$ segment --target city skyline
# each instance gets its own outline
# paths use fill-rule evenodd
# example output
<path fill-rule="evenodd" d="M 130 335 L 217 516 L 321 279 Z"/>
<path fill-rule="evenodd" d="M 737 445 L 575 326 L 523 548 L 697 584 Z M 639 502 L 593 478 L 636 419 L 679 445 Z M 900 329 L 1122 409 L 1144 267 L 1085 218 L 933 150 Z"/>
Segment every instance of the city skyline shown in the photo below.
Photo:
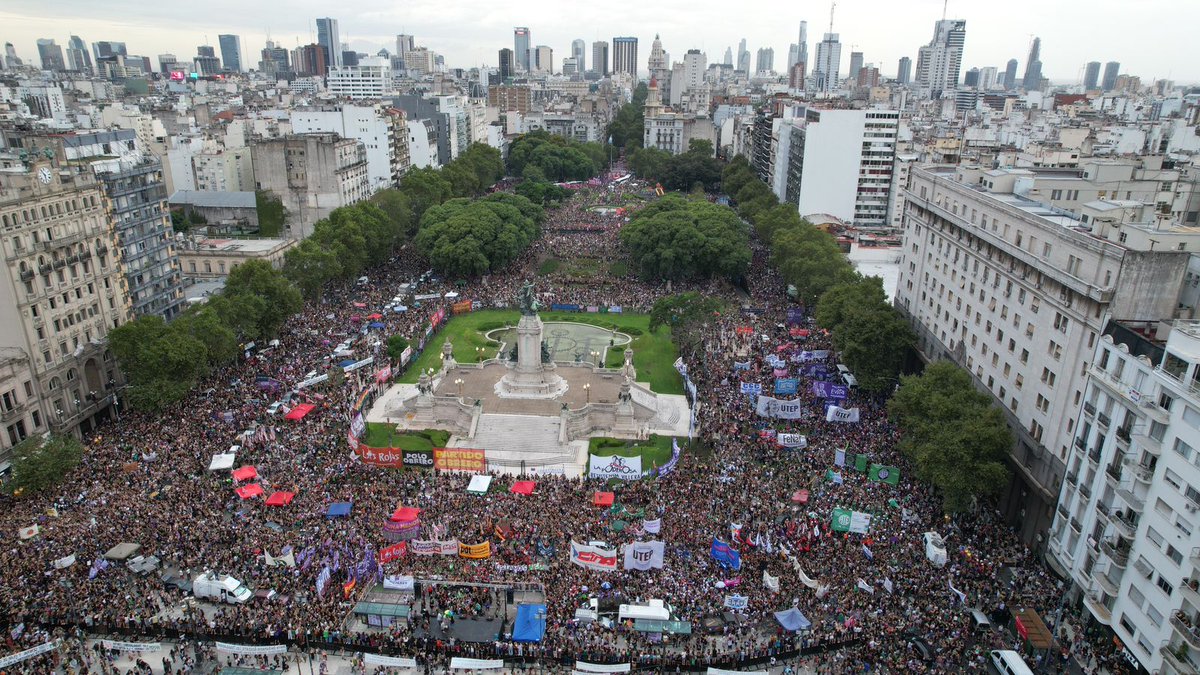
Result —
<path fill-rule="evenodd" d="M 275 11 L 225 0 L 214 0 L 192 15 L 175 6 L 158 6 L 119 0 L 98 4 L 67 0 L 57 3 L 52 16 L 31 0 L 12 0 L 0 14 L 0 40 L 13 43 L 23 59 L 36 60 L 36 39 L 52 38 L 62 46 L 73 33 L 86 41 L 119 40 L 129 44 L 129 52 L 152 57 L 163 52 L 189 56 L 199 44 L 215 44 L 218 33 L 240 35 L 247 68 L 257 68 L 257 55 L 268 37 L 286 48 L 316 42 L 316 18 L 327 16 L 339 20 L 341 38 L 354 50 L 373 54 L 383 47 L 393 52 L 396 33 L 414 34 L 417 42 L 443 55 L 449 68 L 495 67 L 497 50 L 511 45 L 513 25 L 528 25 L 534 42 L 568 55 L 573 39 L 611 41 L 614 36 L 629 35 L 648 45 L 658 32 L 673 62 L 689 49 L 701 49 L 712 63 L 744 37 L 751 52 L 767 47 L 785 55 L 801 20 L 809 21 L 811 33 L 821 34 L 829 28 L 829 5 L 810 5 L 804 14 L 792 9 L 783 13 L 766 0 L 753 0 L 738 7 L 739 16 L 772 16 L 771 22 L 713 20 L 713 13 L 725 11 L 714 4 L 710 11 L 681 3 L 650 6 L 629 3 L 608 11 L 585 6 L 563 18 L 547 3 L 531 2 L 520 12 L 508 13 L 474 0 L 451 6 L 420 2 L 399 7 L 381 0 L 364 0 L 355 11 L 334 11 L 311 0 L 292 1 L 285 22 Z M 1200 83 L 1200 66 L 1182 58 L 1176 45 L 1184 43 L 1186 27 L 1200 20 L 1200 6 L 1178 0 L 1153 0 L 1151 11 L 1130 12 L 1128 2 L 1063 0 L 1051 7 L 1028 0 L 1014 0 L 1002 10 L 959 0 L 950 4 L 945 17 L 968 22 L 962 68 L 995 66 L 1002 69 L 1009 58 L 1017 58 L 1023 73 L 1032 37 L 1040 37 L 1043 75 L 1058 84 L 1081 83 L 1087 61 L 1121 61 L 1122 71 L 1144 78 Z M 933 0 L 898 5 L 880 0 L 845 0 L 838 5 L 833 28 L 847 49 L 864 52 L 864 63 L 877 65 L 885 76 L 893 77 L 899 57 L 916 57 L 918 48 L 928 42 L 930 26 L 942 17 L 943 3 Z M 1131 46 L 1125 35 L 1154 34 L 1156 38 Z M 1173 17 L 1169 23 L 1158 20 L 1165 13 Z M 1081 46 L 1080 34 L 1090 38 Z"/>

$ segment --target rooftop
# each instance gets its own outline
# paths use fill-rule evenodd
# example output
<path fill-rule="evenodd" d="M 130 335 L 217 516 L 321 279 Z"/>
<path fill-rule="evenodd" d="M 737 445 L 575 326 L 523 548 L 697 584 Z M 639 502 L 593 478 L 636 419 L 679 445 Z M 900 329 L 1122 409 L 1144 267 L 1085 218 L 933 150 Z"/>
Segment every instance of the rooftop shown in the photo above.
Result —
<path fill-rule="evenodd" d="M 290 240 L 273 238 L 239 239 L 219 239 L 202 238 L 195 240 L 195 249 L 184 248 L 179 251 L 180 255 L 194 251 L 199 252 L 218 252 L 233 253 L 237 252 L 253 254 L 269 252 L 281 246 L 288 244 Z"/>
<path fill-rule="evenodd" d="M 198 207 L 221 208 L 256 208 L 256 200 L 255 193 L 251 191 L 204 191 L 178 190 L 172 194 L 168 200 L 170 204 L 185 204 Z"/>

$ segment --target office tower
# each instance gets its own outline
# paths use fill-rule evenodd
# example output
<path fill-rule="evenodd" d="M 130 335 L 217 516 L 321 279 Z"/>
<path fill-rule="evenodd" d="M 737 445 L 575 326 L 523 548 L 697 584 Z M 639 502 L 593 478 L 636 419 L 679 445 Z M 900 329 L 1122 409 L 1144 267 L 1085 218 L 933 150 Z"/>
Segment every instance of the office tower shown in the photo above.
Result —
<path fill-rule="evenodd" d="M 221 68 L 220 61 L 215 55 L 215 51 L 213 47 L 209 46 L 201 46 L 197 48 L 197 55 L 194 59 L 197 72 L 202 75 L 213 75 L 219 73 Z"/>
<path fill-rule="evenodd" d="M 797 62 L 802 63 L 808 63 L 807 27 L 807 22 L 801 20 L 799 30 L 798 55 Z"/>
<path fill-rule="evenodd" d="M 505 80 L 514 76 L 514 68 L 515 66 L 513 49 L 503 48 L 499 50 L 499 67 L 500 79 Z"/>
<path fill-rule="evenodd" d="M 799 46 L 797 43 L 791 43 L 789 46 L 787 60 L 785 64 L 790 71 L 791 66 L 798 62 Z"/>
<path fill-rule="evenodd" d="M 789 69 L 789 88 L 796 90 L 803 90 L 805 87 L 805 75 L 806 65 L 803 61 L 792 65 Z"/>
<path fill-rule="evenodd" d="M 812 75 L 816 78 L 816 90 L 824 92 L 832 92 L 837 90 L 839 86 L 840 53 L 841 47 L 838 33 L 825 33 L 822 41 L 817 45 L 816 60 Z"/>
<path fill-rule="evenodd" d="M 1100 62 L 1088 62 L 1085 67 L 1084 81 L 1083 84 L 1085 91 L 1092 91 L 1097 89 L 1099 81 L 1100 69 L 1101 65 Z"/>
<path fill-rule="evenodd" d="M 929 44 L 920 48 L 916 69 L 916 81 L 922 92 L 930 98 L 940 98 L 944 92 L 955 89 L 959 82 L 962 55 L 965 42 L 965 20 L 940 20 L 935 23 L 935 35 Z"/>
<path fill-rule="evenodd" d="M 1015 59 L 1011 59 L 1007 62 L 1003 80 L 1003 87 L 1007 90 L 1011 90 L 1015 88 L 1016 84 L 1016 76 L 1018 65 L 1018 61 Z"/>
<path fill-rule="evenodd" d="M 911 79 L 911 73 L 912 63 L 911 58 L 906 56 L 899 59 L 898 67 L 897 82 L 902 85 L 906 85 L 910 83 Z"/>
<path fill-rule="evenodd" d="M 531 42 L 531 37 L 530 30 L 526 27 L 514 27 L 514 53 L 516 58 L 516 62 L 520 67 L 523 72 L 528 73 L 532 71 L 531 56 L 530 52 Z"/>
<path fill-rule="evenodd" d="M 847 76 L 851 78 L 857 78 L 859 70 L 863 67 L 864 56 L 862 52 L 853 51 L 850 53 L 849 66 Z"/>
<path fill-rule="evenodd" d="M 534 53 L 535 59 L 534 70 L 541 73 L 550 74 L 554 74 L 553 61 L 553 50 L 548 46 L 538 45 Z"/>
<path fill-rule="evenodd" d="M 612 64 L 612 73 L 626 73 L 636 82 L 638 75 L 638 37 L 614 37 L 612 43 L 613 47 Z"/>
<path fill-rule="evenodd" d="M 610 72 L 608 67 L 609 61 L 609 44 L 605 41 L 594 41 L 592 44 L 592 70 L 601 76 L 607 76 Z"/>
<path fill-rule="evenodd" d="M 317 43 L 324 51 L 326 67 L 333 67 L 342 65 L 342 52 L 337 19 L 325 17 L 316 19 L 317 33 Z"/>
<path fill-rule="evenodd" d="M 324 76 L 328 69 L 328 64 L 325 59 L 325 49 L 320 45 L 315 43 L 298 47 L 292 52 L 292 65 L 297 75 L 306 76 Z"/>
<path fill-rule="evenodd" d="M 998 71 L 997 67 L 985 67 L 979 69 L 978 83 L 977 86 L 979 90 L 984 91 L 990 90 L 996 87 Z"/>
<path fill-rule="evenodd" d="M 61 71 L 65 69 L 65 63 L 61 47 L 52 39 L 38 39 L 36 43 L 43 70 Z"/>
<path fill-rule="evenodd" d="M 971 87 L 978 88 L 979 84 L 980 72 L 978 68 L 971 68 L 966 73 L 963 79 L 963 87 Z"/>
<path fill-rule="evenodd" d="M 170 72 L 177 67 L 178 62 L 177 58 L 174 54 L 166 53 L 158 55 L 159 73 L 165 76 L 169 76 Z"/>
<path fill-rule="evenodd" d="M 1101 86 L 1104 91 L 1110 91 L 1115 88 L 1120 68 L 1120 62 L 1111 61 L 1105 64 Z"/>
<path fill-rule="evenodd" d="M 403 34 L 397 34 L 396 39 L 396 50 L 395 54 L 402 57 L 407 52 L 415 50 L 415 39 L 413 35 Z"/>
<path fill-rule="evenodd" d="M 574 39 L 571 44 L 571 57 L 575 59 L 575 64 L 577 72 L 582 73 L 586 71 L 586 56 L 585 58 L 586 43 L 581 39 Z"/>
<path fill-rule="evenodd" d="M 733 55 L 731 47 L 727 47 L 724 57 L 723 61 L 723 65 L 733 67 Z"/>
<path fill-rule="evenodd" d="M 218 36 L 218 41 L 221 52 L 221 59 L 226 70 L 234 72 L 243 72 L 241 52 L 240 36 L 229 34 L 223 34 Z"/>
<path fill-rule="evenodd" d="M 5 43 L 5 57 L 4 68 L 15 68 L 22 65 L 22 61 L 16 54 L 14 45 L 10 42 Z"/>
<path fill-rule="evenodd" d="M 258 68 L 264 73 L 275 75 L 290 72 L 291 68 L 289 62 L 288 52 L 285 48 L 278 46 L 272 41 L 268 40 L 264 48 L 261 53 L 261 60 Z"/>
<path fill-rule="evenodd" d="M 746 39 L 742 38 L 739 43 L 736 68 L 748 74 L 750 73 L 751 63 L 751 57 L 746 45 Z"/>
<path fill-rule="evenodd" d="M 761 74 L 767 74 L 773 72 L 773 48 L 761 48 L 757 50 L 756 69 L 756 73 Z"/>
<path fill-rule="evenodd" d="M 561 74 L 565 76 L 570 76 L 578 73 L 577 67 L 577 63 L 574 57 L 565 57 L 562 61 L 562 65 Z"/>
<path fill-rule="evenodd" d="M 204 57 L 214 57 L 216 56 L 214 47 L 206 45 L 202 45 L 197 47 L 197 55 Z"/>
<path fill-rule="evenodd" d="M 68 70 L 83 72 L 90 72 L 92 69 L 92 62 L 90 53 L 85 42 L 77 36 L 72 35 L 68 43 L 68 47 L 66 52 L 67 64 Z"/>
<path fill-rule="evenodd" d="M 1040 47 L 1040 37 L 1035 37 L 1032 42 L 1024 76 L 1022 82 L 1023 88 L 1027 90 L 1036 90 L 1040 88 L 1041 76 Z"/>
<path fill-rule="evenodd" d="M 124 42 L 104 41 L 92 43 L 93 54 L 95 58 L 95 64 L 98 69 L 101 61 L 110 62 L 115 62 L 117 56 L 129 56 Z"/>
<path fill-rule="evenodd" d="M 344 65 L 340 67 L 331 67 L 328 72 L 327 81 L 328 92 L 337 99 L 380 99 L 393 92 L 390 58 L 374 56 L 357 59 L 354 65 Z"/>

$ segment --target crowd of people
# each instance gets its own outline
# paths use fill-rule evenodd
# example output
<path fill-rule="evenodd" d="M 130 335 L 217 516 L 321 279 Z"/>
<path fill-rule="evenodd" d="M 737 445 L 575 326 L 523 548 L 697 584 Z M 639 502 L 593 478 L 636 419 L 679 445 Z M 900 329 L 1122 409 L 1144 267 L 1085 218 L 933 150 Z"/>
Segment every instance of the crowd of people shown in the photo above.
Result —
<path fill-rule="evenodd" d="M 860 410 L 858 423 L 827 422 L 809 378 L 800 377 L 804 419 L 761 418 L 740 383 L 758 384 L 770 394 L 781 358 L 794 378 L 802 351 L 831 350 L 823 362 L 835 374 L 831 340 L 807 319 L 797 326 L 782 280 L 758 246 L 744 288 L 716 280 L 672 285 L 670 292 L 697 290 L 754 311 L 717 316 L 703 328 L 702 350 L 682 356 L 698 392 L 701 426 L 671 475 L 623 484 L 617 491 L 618 509 L 592 506 L 598 481 L 539 475 L 532 496 L 508 492 L 517 476 L 497 475 L 487 496 L 468 494 L 465 473 L 378 469 L 361 464 L 346 445 L 350 408 L 376 369 L 361 369 L 302 394 L 318 407 L 301 421 L 287 421 L 266 411 L 279 394 L 263 388 L 263 376 L 290 386 L 327 367 L 331 346 L 353 336 L 361 355 L 387 360 L 382 342 L 398 333 L 417 343 L 442 301 L 411 303 L 406 312 L 381 312 L 400 285 L 421 277 L 427 265 L 407 248 L 383 268 L 370 271 L 369 284 L 333 287 L 284 325 L 274 349 L 248 353 L 164 416 L 125 411 L 86 440 L 84 461 L 65 483 L 43 494 L 4 503 L 0 518 L 7 542 L 0 552 L 0 619 L 10 652 L 83 631 L 138 636 L 179 635 L 263 643 L 328 644 L 418 658 L 430 669 L 445 667 L 452 656 L 537 658 L 550 662 L 630 662 L 673 668 L 790 656 L 823 672 L 964 672 L 983 666 L 986 650 L 1004 645 L 993 635 L 971 636 L 971 609 L 1033 608 L 1053 612 L 1062 589 L 996 515 L 986 510 L 952 519 L 943 516 L 937 495 L 916 479 L 897 447 L 899 432 L 887 419 L 883 399 L 856 392 L 842 405 Z M 540 643 L 444 641 L 402 620 L 387 628 L 357 628 L 350 608 L 380 574 L 476 583 L 540 583 L 547 601 L 546 632 Z M 635 203 L 646 185 L 627 182 L 582 188 L 564 206 L 549 211 L 544 235 L 510 270 L 461 287 L 430 280 L 417 293 L 456 292 L 485 306 L 510 306 L 518 288 L 547 257 L 621 259 L 616 234 L 627 215 L 595 207 Z M 205 570 L 233 575 L 254 590 L 274 590 L 277 595 L 234 606 L 185 602 L 187 593 L 99 560 L 106 549 L 131 541 L 188 580 Z M 616 306 L 644 313 L 668 287 L 630 277 L 598 281 L 554 277 L 536 284 L 544 303 Z M 491 543 L 492 558 L 410 554 L 377 567 L 369 562 L 387 545 L 380 527 L 399 505 L 421 509 L 422 538 Z M 593 596 L 606 605 L 662 599 L 693 629 L 690 635 L 641 633 L 624 623 L 577 622 L 574 613 Z M 601 572 L 569 563 L 570 542 L 602 541 L 614 547 L 649 538 L 664 541 L 668 552 L 662 569 Z M 229 473 L 208 471 L 210 457 L 240 444 L 236 466 L 254 465 L 266 495 L 278 490 L 296 493 L 295 502 L 280 508 L 237 496 Z M 455 595 L 432 591 L 425 604 L 470 617 L 497 617 L 491 593 Z M 896 486 L 835 462 L 838 449 L 902 471 Z M 90 658 L 77 648 L 63 648 L 15 666 L 17 672 L 47 672 L 52 665 Z M 868 533 L 833 532 L 830 515 L 836 507 L 872 514 Z M 949 562 L 937 568 L 926 558 L 922 535 L 936 530 L 946 540 Z M 812 623 L 806 631 L 785 631 L 773 613 L 795 607 Z M 722 565 L 709 554 L 716 536 L 740 553 L 740 569 Z M 782 433 L 803 433 L 807 447 L 785 448 L 776 441 Z M 353 503 L 348 518 L 325 517 L 334 502 Z M 295 557 L 296 566 L 266 565 L 264 554 Z M 38 524 L 38 536 L 18 541 L 17 531 Z M 662 519 L 659 534 L 648 534 L 642 521 Z M 381 328 L 371 329 L 363 317 L 379 311 Z M 730 595 L 746 599 L 744 609 L 726 607 Z M 58 570 L 52 563 L 73 554 L 77 562 Z M 426 348 L 441 347 L 435 334 Z"/>

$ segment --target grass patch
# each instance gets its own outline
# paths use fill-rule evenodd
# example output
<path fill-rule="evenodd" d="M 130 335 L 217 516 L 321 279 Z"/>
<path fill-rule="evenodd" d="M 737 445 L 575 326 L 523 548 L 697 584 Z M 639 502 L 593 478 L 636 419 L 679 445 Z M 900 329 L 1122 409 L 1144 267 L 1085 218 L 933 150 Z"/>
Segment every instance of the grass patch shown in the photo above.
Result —
<path fill-rule="evenodd" d="M 620 278 L 628 276 L 629 272 L 627 263 L 623 261 L 616 261 L 609 268 L 609 274 L 614 277 Z"/>
<path fill-rule="evenodd" d="M 643 471 L 662 466 L 671 459 L 673 437 L 667 436 L 652 435 L 648 441 L 637 441 L 604 437 L 594 437 L 589 440 L 589 453 L 599 456 L 642 457 Z"/>
<path fill-rule="evenodd" d="M 649 382 L 653 391 L 664 394 L 683 394 L 682 380 L 673 365 L 678 355 L 668 327 L 664 326 L 650 333 L 648 314 L 601 314 L 562 312 L 546 312 L 541 314 L 543 321 L 567 321 L 592 325 L 607 329 L 614 328 L 631 336 L 635 367 L 638 372 L 638 381 Z M 494 358 L 499 345 L 486 339 L 482 331 L 516 325 L 520 318 L 519 312 L 512 310 L 485 310 L 452 317 L 442 330 L 431 338 L 424 351 L 398 380 L 403 383 L 416 383 L 421 371 L 428 368 L 441 369 L 441 345 L 448 339 L 453 342 L 455 360 L 465 363 L 473 363 L 479 360 L 475 349 L 482 346 L 484 359 Z M 609 350 L 607 364 L 618 368 L 623 360 L 623 348 Z"/>
<path fill-rule="evenodd" d="M 552 274 L 558 270 L 561 262 L 556 259 L 551 258 L 543 261 L 538 268 L 538 274 L 541 276 L 546 276 Z"/>
<path fill-rule="evenodd" d="M 367 428 L 363 441 L 367 446 L 375 448 L 396 448 L 412 451 L 427 451 L 435 447 L 444 447 L 449 439 L 449 432 L 434 429 L 396 433 L 394 425 L 386 423 L 368 423 Z"/>

